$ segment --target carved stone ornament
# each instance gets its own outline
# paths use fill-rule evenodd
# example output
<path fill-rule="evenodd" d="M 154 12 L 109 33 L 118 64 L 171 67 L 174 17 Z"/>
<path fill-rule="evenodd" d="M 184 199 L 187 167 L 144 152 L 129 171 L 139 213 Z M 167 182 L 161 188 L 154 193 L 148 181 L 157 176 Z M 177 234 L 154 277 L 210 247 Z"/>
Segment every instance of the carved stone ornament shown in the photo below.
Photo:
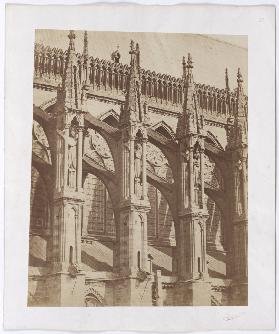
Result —
<path fill-rule="evenodd" d="M 77 276 L 77 274 L 81 271 L 78 264 L 71 264 L 68 269 L 70 276 L 73 277 L 73 278 Z"/>
<path fill-rule="evenodd" d="M 160 149 L 154 145 L 148 142 L 147 145 L 147 158 L 148 168 L 157 175 L 162 178 L 171 183 L 173 183 L 173 177 L 171 169 L 168 163 L 168 161 Z"/>
<path fill-rule="evenodd" d="M 109 170 L 114 171 L 114 164 L 111 152 L 110 151 L 109 147 L 106 141 L 99 133 L 92 129 L 88 129 L 85 139 L 85 147 L 84 154 L 85 154 L 94 160 L 100 165 L 105 168 Z"/>
<path fill-rule="evenodd" d="M 42 127 L 37 121 L 33 121 L 33 130 L 34 138 L 43 146 L 47 149 L 49 149 L 49 144 L 46 136 Z"/>
<path fill-rule="evenodd" d="M 223 180 L 221 174 L 214 161 L 213 161 L 206 155 L 204 155 L 204 182 L 212 188 L 217 189 L 223 189 Z"/>
<path fill-rule="evenodd" d="M 34 121 L 33 122 L 33 148 L 34 152 L 39 151 L 37 152 L 40 157 L 45 156 L 48 162 L 51 163 L 51 158 L 50 149 L 49 145 L 48 140 L 42 127 L 38 122 Z M 36 144 L 38 144 L 37 146 L 36 148 Z M 43 151 L 44 153 L 41 152 Z"/>

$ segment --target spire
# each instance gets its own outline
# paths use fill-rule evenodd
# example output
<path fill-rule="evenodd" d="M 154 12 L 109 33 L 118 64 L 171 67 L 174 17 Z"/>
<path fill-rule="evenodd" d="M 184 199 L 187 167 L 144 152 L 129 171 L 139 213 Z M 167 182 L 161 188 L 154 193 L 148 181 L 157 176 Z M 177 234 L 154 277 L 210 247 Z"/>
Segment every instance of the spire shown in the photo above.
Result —
<path fill-rule="evenodd" d="M 83 53 L 84 59 L 86 59 L 87 61 L 88 57 L 88 34 L 86 30 L 84 32 L 84 38 Z"/>
<path fill-rule="evenodd" d="M 135 46 L 133 39 L 130 44 L 130 50 L 129 54 L 131 55 L 130 68 L 130 73 L 128 81 L 127 93 L 126 96 L 125 105 L 121 112 L 120 117 L 120 124 L 121 126 L 136 122 L 143 122 L 144 120 L 143 112 L 140 99 L 141 82 L 140 73 L 140 52 L 138 42 Z"/>
<path fill-rule="evenodd" d="M 84 108 L 85 96 L 84 92 L 80 87 L 80 80 L 78 70 L 77 62 L 77 58 L 75 50 L 75 44 L 74 42 L 75 38 L 75 34 L 73 30 L 71 30 L 68 36 L 69 40 L 69 44 L 66 61 L 65 67 L 65 71 L 62 80 L 62 88 L 58 88 L 58 100 L 62 102 L 66 108 L 74 110 L 81 110 Z"/>
<path fill-rule="evenodd" d="M 246 117 L 246 104 L 245 97 L 243 89 L 243 78 L 239 68 L 238 67 L 237 78 L 237 117 Z"/>
<path fill-rule="evenodd" d="M 192 58 L 190 53 L 188 53 L 188 57 L 186 67 L 186 76 L 184 94 L 184 109 L 193 112 L 194 108 L 195 110 L 195 105 L 192 104 L 196 101 L 194 101 L 194 97 L 195 89 L 193 74 L 193 63 Z"/>
<path fill-rule="evenodd" d="M 186 63 L 185 56 L 183 56 L 182 60 L 183 74 L 183 80 L 186 80 L 186 75 L 187 77 L 186 70 Z"/>
<path fill-rule="evenodd" d="M 226 90 L 229 91 L 230 90 L 229 85 L 229 83 L 228 70 L 226 67 L 225 72 L 225 82 Z"/>
<path fill-rule="evenodd" d="M 185 63 L 185 57 L 183 57 L 183 61 L 182 63 L 183 67 L 184 89 L 184 95 L 183 110 L 178 121 L 176 133 L 178 139 L 190 134 L 200 133 L 203 126 L 203 120 L 202 115 L 199 114 L 198 106 L 196 102 L 195 87 L 193 75 L 193 63 L 192 58 L 190 53 L 188 53 L 187 63 Z"/>
<path fill-rule="evenodd" d="M 225 90 L 226 106 L 226 113 L 227 115 L 231 115 L 231 110 L 230 95 L 229 78 L 228 74 L 228 70 L 229 69 L 225 68 Z"/>
<path fill-rule="evenodd" d="M 88 90 L 89 86 L 89 65 L 88 42 L 88 34 L 86 30 L 84 31 L 84 35 L 83 54 L 83 59 L 82 76 L 81 75 L 82 80 L 81 81 L 83 85 L 83 89 Z"/>
<path fill-rule="evenodd" d="M 240 68 L 238 68 L 237 77 L 238 90 L 240 91 L 241 90 L 242 92 L 242 86 L 243 80 L 242 75 L 240 71 Z"/>
<path fill-rule="evenodd" d="M 188 85 L 193 83 L 193 63 L 192 58 L 190 53 L 188 53 L 188 56 L 186 68 L 186 72 L 187 78 L 186 78 Z"/>
<path fill-rule="evenodd" d="M 248 134 L 247 111 L 247 107 L 246 98 L 244 94 L 243 87 L 243 80 L 242 75 L 238 67 L 237 78 L 237 102 L 236 111 L 234 117 L 234 122 L 228 138 L 228 148 L 232 149 L 243 146 L 243 145 L 247 145 L 248 139 Z"/>

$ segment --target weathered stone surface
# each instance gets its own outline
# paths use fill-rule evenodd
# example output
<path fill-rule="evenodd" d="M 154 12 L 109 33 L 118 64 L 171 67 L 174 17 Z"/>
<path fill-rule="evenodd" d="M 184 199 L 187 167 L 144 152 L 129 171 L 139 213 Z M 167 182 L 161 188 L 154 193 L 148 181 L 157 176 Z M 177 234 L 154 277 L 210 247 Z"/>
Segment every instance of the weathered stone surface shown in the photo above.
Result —
<path fill-rule="evenodd" d="M 131 64 L 127 66 L 119 62 L 120 58 L 116 52 L 110 62 L 88 56 L 88 35 L 84 36 L 84 54 L 77 54 L 74 46 L 75 34 L 70 31 L 68 51 L 52 50 L 42 45 L 36 45 L 34 80 L 34 116 L 30 208 L 29 277 L 28 306 L 171 306 L 248 305 L 248 272 L 247 253 L 248 233 L 247 186 L 248 182 L 247 99 L 243 91 L 243 81 L 239 70 L 237 78 L 238 88 L 230 91 L 227 71 L 224 90 L 194 82 L 192 57 L 183 62 L 183 77 L 177 78 L 140 68 L 140 47 L 132 41 L 130 50 Z"/>

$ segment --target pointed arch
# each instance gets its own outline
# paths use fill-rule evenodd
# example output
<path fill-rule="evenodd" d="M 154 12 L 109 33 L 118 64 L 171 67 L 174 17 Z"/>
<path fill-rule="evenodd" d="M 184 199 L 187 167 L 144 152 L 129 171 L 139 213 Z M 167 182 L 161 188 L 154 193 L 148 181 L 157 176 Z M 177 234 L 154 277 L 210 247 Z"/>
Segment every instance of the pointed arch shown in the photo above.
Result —
<path fill-rule="evenodd" d="M 93 306 L 95 307 L 100 306 L 104 306 L 104 299 L 100 293 L 95 289 L 92 287 L 90 287 L 85 290 L 84 298 L 85 296 L 85 306 L 88 307 Z"/>
<path fill-rule="evenodd" d="M 86 128 L 95 130 L 100 136 L 102 136 L 109 148 L 110 152 L 111 153 L 114 165 L 115 166 L 117 165 L 118 153 L 117 147 L 115 140 L 118 133 L 118 129 L 98 119 L 89 113 L 86 113 L 85 118 L 85 126 Z"/>
<path fill-rule="evenodd" d="M 147 154 L 146 152 L 147 160 L 147 170 L 157 175 L 157 177 L 161 178 L 162 182 L 174 183 L 174 177 L 169 163 L 167 158 L 163 152 L 159 147 L 155 145 L 148 141 L 147 146 Z"/>
<path fill-rule="evenodd" d="M 98 235 L 108 235 L 114 238 L 115 234 L 115 224 L 114 215 L 115 207 L 111 198 L 111 193 L 106 184 L 103 180 L 91 172 L 86 175 L 84 182 L 84 192 L 85 196 L 84 215 L 85 223 L 84 227 L 87 226 L 85 233 L 86 234 L 92 233 Z"/>
<path fill-rule="evenodd" d="M 119 121 L 119 115 L 112 109 L 111 109 L 105 113 L 102 116 L 101 114 L 100 120 L 106 123 L 111 126 L 116 127 L 118 127 Z"/>
<path fill-rule="evenodd" d="M 159 122 L 153 126 L 152 125 L 152 129 L 159 133 L 165 137 L 169 139 L 171 139 L 175 140 L 175 134 L 171 127 L 164 122 L 165 121 L 161 121 Z"/>
<path fill-rule="evenodd" d="M 170 202 L 168 197 L 166 197 L 164 192 L 159 189 L 158 184 L 154 184 L 149 178 L 148 189 L 148 195 L 151 209 L 147 214 L 147 227 L 148 249 L 149 254 L 152 258 L 152 265 L 153 271 L 161 270 L 163 275 L 172 275 L 175 271 L 175 262 L 174 249 L 176 245 L 177 232 L 176 223 L 176 218 L 173 206 Z"/>
<path fill-rule="evenodd" d="M 99 165 L 103 168 L 109 171 L 115 171 L 115 162 L 112 153 L 111 149 L 105 137 L 96 130 L 88 127 L 86 134 L 84 138 L 84 156 L 87 156 L 93 160 Z"/>
<path fill-rule="evenodd" d="M 211 144 L 215 147 L 223 151 L 224 149 L 220 143 L 215 135 L 213 135 L 211 131 L 207 131 L 207 136 L 206 141 Z"/>

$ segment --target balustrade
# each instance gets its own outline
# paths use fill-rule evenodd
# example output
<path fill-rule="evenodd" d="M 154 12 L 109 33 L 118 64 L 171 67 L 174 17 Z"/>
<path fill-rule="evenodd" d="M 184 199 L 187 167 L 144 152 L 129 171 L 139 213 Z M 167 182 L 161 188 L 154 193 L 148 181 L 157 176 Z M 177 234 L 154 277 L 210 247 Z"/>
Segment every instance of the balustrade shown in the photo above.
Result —
<path fill-rule="evenodd" d="M 111 91 L 126 93 L 127 88 L 127 80 L 129 73 L 129 66 L 125 64 L 117 63 L 97 58 L 90 57 L 85 60 L 82 54 L 77 54 L 79 79 L 82 81 L 84 77 L 84 68 L 87 67 L 89 85 L 92 90 Z M 182 104 L 183 98 L 183 87 L 184 83 L 182 78 L 176 78 L 172 76 L 158 73 L 149 70 L 141 69 L 141 91 L 142 95 L 156 103 L 178 106 Z M 65 69 L 67 51 L 42 45 L 36 43 L 34 57 L 34 72 L 35 80 L 42 79 L 55 85 L 60 82 Z M 202 110 L 208 115 L 228 117 L 234 114 L 236 107 L 236 92 L 231 90 L 221 89 L 202 84 L 196 83 L 197 102 Z"/>

